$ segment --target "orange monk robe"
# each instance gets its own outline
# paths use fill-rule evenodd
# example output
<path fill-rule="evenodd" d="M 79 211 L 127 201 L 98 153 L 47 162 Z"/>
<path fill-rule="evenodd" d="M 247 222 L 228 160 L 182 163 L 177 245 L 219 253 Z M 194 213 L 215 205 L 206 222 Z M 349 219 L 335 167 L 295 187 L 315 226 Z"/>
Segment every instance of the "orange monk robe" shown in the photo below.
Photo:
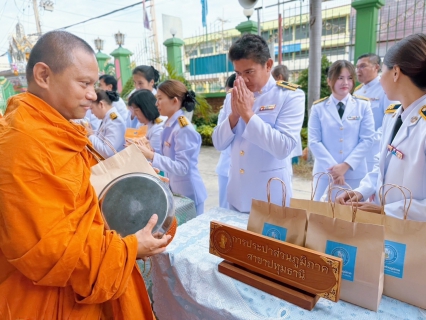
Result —
<path fill-rule="evenodd" d="M 121 238 L 116 232 L 105 230 L 96 195 L 89 181 L 91 166 L 94 160 L 86 148 L 88 142 L 83 130 L 78 130 L 77 126 L 65 120 L 57 111 L 29 92 L 12 97 L 9 103 L 6 116 L 0 122 L 0 319 L 154 319 L 144 282 L 135 262 L 137 251 L 137 238 L 133 235 Z"/>

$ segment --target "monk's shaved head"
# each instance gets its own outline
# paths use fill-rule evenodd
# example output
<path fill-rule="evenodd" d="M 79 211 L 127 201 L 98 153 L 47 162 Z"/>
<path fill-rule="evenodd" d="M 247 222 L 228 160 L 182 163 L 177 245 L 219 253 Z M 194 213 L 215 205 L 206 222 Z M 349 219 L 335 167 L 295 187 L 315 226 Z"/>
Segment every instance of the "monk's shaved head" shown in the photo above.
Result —
<path fill-rule="evenodd" d="M 76 50 L 82 50 L 89 54 L 95 54 L 95 52 L 87 42 L 80 38 L 66 31 L 52 31 L 43 35 L 37 42 L 32 49 L 30 55 L 26 68 L 26 77 L 29 84 L 33 79 L 33 71 L 34 67 L 37 63 L 42 62 L 49 66 L 53 73 L 60 73 L 68 67 L 73 64 L 73 52 Z"/>

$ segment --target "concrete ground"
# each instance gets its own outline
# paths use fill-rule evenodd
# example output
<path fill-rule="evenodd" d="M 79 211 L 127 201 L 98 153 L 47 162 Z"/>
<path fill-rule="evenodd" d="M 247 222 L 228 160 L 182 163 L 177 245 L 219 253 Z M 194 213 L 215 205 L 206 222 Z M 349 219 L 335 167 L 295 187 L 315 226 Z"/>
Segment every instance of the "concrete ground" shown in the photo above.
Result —
<path fill-rule="evenodd" d="M 215 171 L 216 166 L 219 160 L 220 152 L 213 147 L 207 147 L 203 146 L 200 153 L 199 158 L 199 162 L 198 166 L 203 180 L 207 190 L 208 197 L 205 203 L 205 211 L 218 206 L 219 202 L 219 198 L 218 185 L 217 175 Z M 309 199 L 311 190 L 310 189 L 310 181 L 299 177 L 293 176 L 293 197 L 303 199 Z"/>

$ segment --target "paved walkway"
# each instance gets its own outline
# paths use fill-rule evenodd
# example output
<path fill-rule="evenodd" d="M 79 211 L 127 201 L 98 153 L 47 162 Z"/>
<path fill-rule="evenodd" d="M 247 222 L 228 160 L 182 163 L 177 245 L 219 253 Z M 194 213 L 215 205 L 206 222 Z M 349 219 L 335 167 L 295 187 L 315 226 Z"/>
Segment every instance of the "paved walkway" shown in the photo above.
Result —
<path fill-rule="evenodd" d="M 217 175 L 215 169 L 219 159 L 220 152 L 213 147 L 206 147 L 202 146 L 199 158 L 199 169 L 204 182 L 208 193 L 208 197 L 205 203 L 205 211 L 218 206 L 219 201 L 218 184 Z M 293 197 L 303 199 L 309 199 L 310 195 L 310 182 L 311 181 L 294 176 L 293 179 Z"/>

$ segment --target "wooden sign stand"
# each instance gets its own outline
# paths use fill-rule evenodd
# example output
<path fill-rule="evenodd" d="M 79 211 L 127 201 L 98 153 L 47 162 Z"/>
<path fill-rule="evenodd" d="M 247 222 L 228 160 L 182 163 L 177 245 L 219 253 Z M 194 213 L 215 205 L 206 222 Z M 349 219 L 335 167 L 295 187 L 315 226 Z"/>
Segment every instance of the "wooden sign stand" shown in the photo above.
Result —
<path fill-rule="evenodd" d="M 342 266 L 342 259 L 258 234 L 214 221 L 212 220 L 210 234 L 210 253 L 226 259 L 217 266 L 220 272 L 238 280 L 307 310 L 312 310 L 320 297 L 328 299 L 335 302 L 339 300 Z"/>
<path fill-rule="evenodd" d="M 260 290 L 280 298 L 309 311 L 313 309 L 320 297 L 319 296 L 287 285 L 275 280 L 250 271 L 237 265 L 225 260 L 218 265 L 218 270 L 222 273 L 247 284 Z"/>

